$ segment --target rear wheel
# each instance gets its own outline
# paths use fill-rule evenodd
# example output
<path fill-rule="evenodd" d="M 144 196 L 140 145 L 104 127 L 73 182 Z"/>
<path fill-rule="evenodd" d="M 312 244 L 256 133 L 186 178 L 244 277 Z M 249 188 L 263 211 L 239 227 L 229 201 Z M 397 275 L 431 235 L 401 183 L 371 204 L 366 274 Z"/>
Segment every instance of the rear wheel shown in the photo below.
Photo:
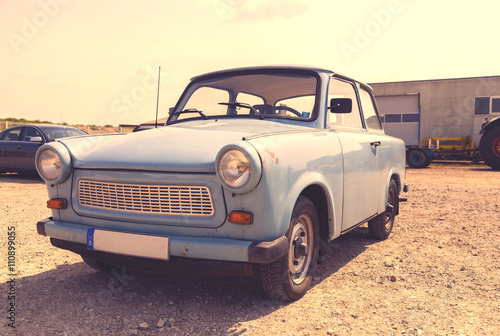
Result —
<path fill-rule="evenodd" d="M 488 130 L 482 137 L 480 143 L 480 153 L 481 157 L 487 165 L 496 170 L 500 170 L 500 125 L 499 125 Z"/>
<path fill-rule="evenodd" d="M 387 239 L 392 231 L 399 204 L 398 202 L 397 185 L 394 179 L 391 179 L 388 190 L 388 197 L 387 202 L 386 209 L 384 213 L 380 214 L 376 217 L 368 222 L 369 230 L 372 236 L 378 239 L 382 240 Z"/>
<path fill-rule="evenodd" d="M 288 253 L 279 259 L 273 262 L 259 266 L 259 275 L 263 289 L 272 298 L 284 300 L 295 300 L 299 299 L 306 293 L 310 286 L 317 263 L 319 246 L 319 222 L 317 212 L 313 203 L 306 197 L 300 196 L 295 205 L 287 234 L 289 244 Z"/>
<path fill-rule="evenodd" d="M 410 167 L 415 168 L 424 168 L 428 166 L 429 166 L 432 161 L 428 159 L 427 155 L 425 154 L 423 150 L 419 149 L 408 150 L 410 151 L 407 154 L 407 163 Z"/>

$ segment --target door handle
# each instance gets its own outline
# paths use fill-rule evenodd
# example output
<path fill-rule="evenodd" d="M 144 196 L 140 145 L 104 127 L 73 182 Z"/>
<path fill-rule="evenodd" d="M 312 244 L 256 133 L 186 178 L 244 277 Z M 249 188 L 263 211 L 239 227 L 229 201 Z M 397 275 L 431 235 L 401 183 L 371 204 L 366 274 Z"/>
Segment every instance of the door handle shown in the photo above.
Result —
<path fill-rule="evenodd" d="M 381 145 L 381 142 L 379 141 L 373 141 L 375 142 L 371 142 L 370 145 L 376 147 Z"/>

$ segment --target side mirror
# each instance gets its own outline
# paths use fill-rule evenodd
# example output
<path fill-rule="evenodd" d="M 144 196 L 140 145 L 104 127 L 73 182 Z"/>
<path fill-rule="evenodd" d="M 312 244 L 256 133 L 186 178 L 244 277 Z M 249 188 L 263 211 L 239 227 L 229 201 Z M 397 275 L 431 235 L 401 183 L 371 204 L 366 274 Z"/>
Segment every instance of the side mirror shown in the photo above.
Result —
<path fill-rule="evenodd" d="M 43 141 L 42 137 L 38 136 L 30 138 L 30 140 L 28 141 L 33 142 L 43 142 Z"/>
<path fill-rule="evenodd" d="M 334 98 L 330 100 L 330 105 L 329 110 L 330 108 L 331 113 L 351 113 L 352 111 L 352 99 L 348 98 Z"/>

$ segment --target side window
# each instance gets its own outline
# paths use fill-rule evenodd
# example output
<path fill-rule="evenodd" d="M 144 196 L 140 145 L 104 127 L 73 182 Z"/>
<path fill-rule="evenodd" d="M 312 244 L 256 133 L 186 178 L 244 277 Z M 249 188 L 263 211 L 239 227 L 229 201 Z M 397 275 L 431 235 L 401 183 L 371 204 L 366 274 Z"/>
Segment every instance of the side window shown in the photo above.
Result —
<path fill-rule="evenodd" d="M 39 131 L 34 128 L 30 127 L 25 127 L 23 135 L 20 140 L 23 141 L 29 141 L 34 137 L 42 137 L 42 136 Z"/>
<path fill-rule="evenodd" d="M 363 128 L 361 120 L 359 108 L 355 89 L 352 83 L 346 82 L 336 78 L 332 78 L 329 83 L 328 100 L 329 105 L 330 100 L 334 98 L 350 98 L 352 101 L 352 113 L 343 113 L 341 114 L 328 112 L 328 125 L 333 126 L 340 126 L 354 128 Z"/>
<path fill-rule="evenodd" d="M 1 140 L 4 140 L 15 141 L 19 139 L 19 136 L 21 132 L 22 128 L 17 128 L 5 132 L 3 135 Z"/>
<path fill-rule="evenodd" d="M 361 88 L 360 92 L 360 96 L 362 107 L 363 112 L 368 129 L 382 131 L 382 126 L 378 117 L 371 94 L 367 91 L 365 89 Z"/>

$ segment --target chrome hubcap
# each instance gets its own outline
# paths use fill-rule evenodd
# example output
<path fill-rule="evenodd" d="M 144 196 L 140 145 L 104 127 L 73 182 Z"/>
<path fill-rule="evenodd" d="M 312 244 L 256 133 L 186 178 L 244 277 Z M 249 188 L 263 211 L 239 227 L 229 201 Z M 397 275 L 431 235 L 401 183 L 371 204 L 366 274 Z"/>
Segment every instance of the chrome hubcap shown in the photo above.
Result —
<path fill-rule="evenodd" d="M 310 266 L 312 253 L 311 252 L 312 243 L 310 240 L 312 236 L 310 229 L 312 226 L 312 221 L 308 215 L 303 214 L 298 219 L 294 227 L 290 237 L 289 254 L 289 270 L 292 281 L 296 284 L 300 284 L 307 276 L 308 270 Z"/>

